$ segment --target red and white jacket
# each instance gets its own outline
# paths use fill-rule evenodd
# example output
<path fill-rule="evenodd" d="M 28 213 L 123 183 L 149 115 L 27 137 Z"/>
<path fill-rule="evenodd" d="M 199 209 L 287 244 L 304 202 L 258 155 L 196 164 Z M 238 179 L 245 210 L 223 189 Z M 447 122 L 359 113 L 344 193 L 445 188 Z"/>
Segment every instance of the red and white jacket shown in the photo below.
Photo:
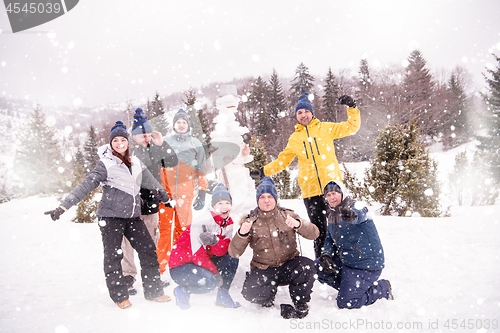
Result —
<path fill-rule="evenodd" d="M 210 259 L 212 256 L 222 256 L 228 253 L 228 249 L 233 233 L 233 220 L 229 217 L 226 221 L 212 210 L 197 217 L 187 229 L 183 233 L 173 247 L 169 262 L 170 269 L 189 263 L 193 263 L 199 266 L 210 270 L 213 274 L 217 274 L 217 268 Z M 217 235 L 219 240 L 216 245 L 204 247 L 199 240 L 203 230 L 202 226 L 205 226 L 207 231 Z"/>

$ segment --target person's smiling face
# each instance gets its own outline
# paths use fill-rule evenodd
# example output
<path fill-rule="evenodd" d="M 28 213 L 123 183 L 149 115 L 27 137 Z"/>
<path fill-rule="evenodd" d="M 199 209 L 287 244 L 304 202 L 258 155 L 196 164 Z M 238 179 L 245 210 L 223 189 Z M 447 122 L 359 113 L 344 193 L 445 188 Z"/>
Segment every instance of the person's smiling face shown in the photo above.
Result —
<path fill-rule="evenodd" d="M 183 119 L 178 119 L 174 125 L 174 130 L 178 133 L 182 134 L 187 132 L 189 127 L 189 125 L 187 121 Z"/>
<path fill-rule="evenodd" d="M 326 199 L 330 206 L 330 207 L 334 208 L 341 203 L 342 199 L 342 194 L 338 192 L 334 191 L 330 191 L 325 195 Z"/>
<path fill-rule="evenodd" d="M 117 153 L 123 156 L 128 148 L 128 141 L 125 137 L 119 136 L 118 136 L 114 138 L 113 139 L 111 143 L 112 149 Z"/>
<path fill-rule="evenodd" d="M 228 218 L 232 207 L 232 205 L 229 201 L 225 200 L 220 200 L 222 201 L 217 202 L 213 207 L 216 213 L 220 216 L 225 219 Z"/>
<path fill-rule="evenodd" d="M 301 125 L 306 126 L 310 123 L 313 117 L 313 115 L 311 111 L 307 109 L 298 109 L 296 115 L 297 120 Z"/>

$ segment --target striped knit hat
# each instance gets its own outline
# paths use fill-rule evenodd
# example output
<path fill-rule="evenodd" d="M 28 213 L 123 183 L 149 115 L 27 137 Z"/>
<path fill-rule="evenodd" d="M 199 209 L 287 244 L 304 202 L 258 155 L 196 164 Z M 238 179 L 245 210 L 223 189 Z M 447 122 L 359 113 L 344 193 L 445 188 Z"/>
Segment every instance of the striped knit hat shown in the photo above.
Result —
<path fill-rule="evenodd" d="M 181 119 L 185 120 L 188 124 L 188 131 L 189 133 L 190 126 L 189 121 L 189 117 L 185 110 L 181 109 L 179 109 L 177 113 L 174 115 L 173 122 L 174 132 L 175 130 L 175 123 L 180 119 Z"/>
<path fill-rule="evenodd" d="M 128 134 L 126 130 L 126 126 L 120 121 L 117 121 L 110 131 L 110 144 L 114 138 L 118 136 L 121 136 L 127 139 L 128 141 Z"/>
<path fill-rule="evenodd" d="M 141 108 L 137 108 L 134 115 L 134 121 L 132 127 L 132 135 L 151 133 L 153 132 L 151 124 L 148 119 L 146 115 Z"/>
<path fill-rule="evenodd" d="M 276 189 L 275 184 L 272 179 L 268 176 L 264 177 L 264 179 L 263 177 L 258 186 L 256 196 L 257 202 L 259 198 L 263 193 L 270 193 L 275 199 L 277 203 L 278 198 L 277 197 L 277 193 Z"/>
<path fill-rule="evenodd" d="M 308 93 L 304 92 L 300 97 L 297 104 L 295 108 L 295 115 L 299 109 L 306 109 L 310 111 L 314 116 L 314 112 L 312 108 L 312 105 L 308 97 Z"/>
<path fill-rule="evenodd" d="M 224 200 L 229 201 L 232 205 L 232 198 L 229 192 L 227 187 L 223 184 L 219 183 L 214 189 L 212 194 L 211 205 L 213 207 L 220 201 Z"/>

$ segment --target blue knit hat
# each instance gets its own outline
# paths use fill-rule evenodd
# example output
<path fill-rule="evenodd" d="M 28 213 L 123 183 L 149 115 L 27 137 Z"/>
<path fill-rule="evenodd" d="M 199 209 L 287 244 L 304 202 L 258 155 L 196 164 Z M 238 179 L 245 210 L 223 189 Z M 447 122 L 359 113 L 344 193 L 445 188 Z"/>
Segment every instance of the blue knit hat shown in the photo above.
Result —
<path fill-rule="evenodd" d="M 276 189 L 275 184 L 272 179 L 268 176 L 264 177 L 264 179 L 263 177 L 258 186 L 256 196 L 257 202 L 259 198 L 263 193 L 270 193 L 275 199 L 277 203 L 277 193 Z"/>
<path fill-rule="evenodd" d="M 148 133 L 152 133 L 153 131 L 151 124 L 148 119 L 148 118 L 141 108 L 137 108 L 135 111 L 134 117 L 134 121 L 132 127 L 132 135 L 143 134 Z"/>
<path fill-rule="evenodd" d="M 214 188 L 212 195 L 211 204 L 212 208 L 213 206 L 220 201 L 224 200 L 229 201 L 232 205 L 232 198 L 227 187 L 224 184 L 220 183 Z"/>
<path fill-rule="evenodd" d="M 310 111 L 314 116 L 314 112 L 312 106 L 312 105 L 308 97 L 308 93 L 304 92 L 300 97 L 298 100 L 298 102 L 295 108 L 295 115 L 299 109 L 306 109 Z"/>
<path fill-rule="evenodd" d="M 110 131 L 110 144 L 114 138 L 118 136 L 120 136 L 125 137 L 128 141 L 128 134 L 126 130 L 126 126 L 121 121 L 117 121 Z"/>

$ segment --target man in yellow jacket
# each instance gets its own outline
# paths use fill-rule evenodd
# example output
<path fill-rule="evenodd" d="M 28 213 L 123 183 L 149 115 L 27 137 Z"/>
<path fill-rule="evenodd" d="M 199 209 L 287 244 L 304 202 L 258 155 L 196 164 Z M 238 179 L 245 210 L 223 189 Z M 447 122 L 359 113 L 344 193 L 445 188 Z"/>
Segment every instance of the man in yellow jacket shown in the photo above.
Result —
<path fill-rule="evenodd" d="M 302 93 L 295 108 L 296 121 L 295 132 L 291 135 L 285 148 L 279 155 L 277 159 L 261 168 L 250 172 L 252 178 L 257 179 L 275 174 L 283 170 L 297 157 L 299 166 L 298 181 L 310 221 L 318 227 L 320 235 L 314 242 L 315 257 L 320 257 L 326 234 L 326 206 L 323 196 L 323 188 L 331 180 L 342 180 L 340 169 L 335 152 L 334 139 L 342 138 L 356 133 L 360 126 L 360 112 L 351 96 L 344 95 L 339 98 L 339 103 L 347 106 L 348 121 L 337 123 L 319 121 L 315 116 L 307 93 Z"/>

